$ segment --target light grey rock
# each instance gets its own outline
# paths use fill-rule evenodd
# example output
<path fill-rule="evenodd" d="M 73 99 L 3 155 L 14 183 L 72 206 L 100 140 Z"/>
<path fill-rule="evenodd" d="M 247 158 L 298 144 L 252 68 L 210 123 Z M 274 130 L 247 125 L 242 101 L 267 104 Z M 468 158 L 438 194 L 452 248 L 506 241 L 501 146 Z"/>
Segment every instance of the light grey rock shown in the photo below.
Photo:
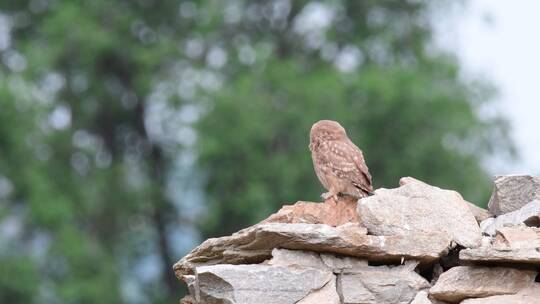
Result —
<path fill-rule="evenodd" d="M 486 229 L 495 222 L 495 218 L 491 217 L 486 219 L 479 223 L 480 227 L 480 228 L 483 233 L 485 233 Z"/>
<path fill-rule="evenodd" d="M 340 273 L 344 271 L 354 271 L 352 270 L 363 268 L 368 266 L 368 260 L 345 256 L 338 257 L 332 254 L 311 252 L 309 251 L 295 250 L 291 250 L 279 248 L 275 248 L 272 252 L 272 259 L 267 262 L 268 265 L 279 266 L 292 266 L 311 267 L 336 273 Z"/>
<path fill-rule="evenodd" d="M 384 266 L 369 266 L 366 260 L 351 257 L 347 257 L 324 253 L 319 254 L 311 252 L 281 249 L 273 249 L 273 257 L 268 263 L 268 265 L 291 267 L 313 267 L 337 274 L 339 279 L 339 292 L 345 303 L 408 303 L 420 289 L 429 287 L 429 283 L 414 271 L 418 261 L 405 261 L 404 265 L 394 267 Z M 328 286 L 314 293 L 302 301 L 318 299 L 308 303 L 331 303 L 328 301 L 321 301 L 325 296 L 335 300 L 335 294 L 330 291 Z"/>
<path fill-rule="evenodd" d="M 329 272 L 311 268 L 295 267 L 285 267 L 262 265 L 216 265 L 196 267 L 196 284 L 199 290 L 200 297 L 199 304 L 251 304 L 255 303 L 278 304 L 290 304 L 297 303 L 307 297 L 314 298 L 313 293 L 323 290 L 328 283 L 335 280 L 335 276 Z M 325 296 L 331 297 L 330 291 L 324 290 Z M 339 298 L 335 292 L 335 297 Z"/>
<path fill-rule="evenodd" d="M 533 200 L 525 205 L 519 209 L 515 211 L 501 215 L 497 217 L 489 224 L 482 224 L 486 226 L 483 231 L 486 234 L 491 235 L 495 235 L 497 229 L 507 226 L 523 225 L 524 224 L 528 226 L 540 226 L 540 200 Z"/>
<path fill-rule="evenodd" d="M 265 264 L 253 265 L 218 265 L 197 267 L 194 275 L 184 276 L 184 280 L 190 284 L 191 300 L 197 304 L 222 303 L 262 303 L 275 304 L 282 303 L 317 304 L 364 303 L 393 304 L 410 303 L 418 291 L 429 288 L 430 284 L 414 271 L 418 261 L 407 261 L 402 266 L 369 266 L 363 260 L 326 254 L 320 254 L 325 257 L 317 259 L 318 254 L 310 252 L 274 249 L 274 258 Z M 337 277 L 331 271 L 337 272 Z"/>
<path fill-rule="evenodd" d="M 198 287 L 196 284 L 196 276 L 194 275 L 186 275 L 182 277 L 183 282 L 184 281 L 188 288 L 188 290 L 190 294 L 193 298 L 193 302 L 199 301 L 200 299 Z"/>
<path fill-rule="evenodd" d="M 430 263 L 438 259 L 443 253 L 447 252 L 452 239 L 446 233 L 438 232 L 418 232 L 410 234 L 387 236 L 380 236 L 366 235 L 366 229 L 356 224 L 348 224 L 336 227 L 320 224 L 295 224 L 271 223 L 253 226 L 226 237 L 208 239 L 179 261 L 173 267 L 176 274 L 180 279 L 183 275 L 192 274 L 195 267 L 199 266 L 221 264 L 247 264 L 260 263 L 270 258 L 272 249 L 277 248 L 333 253 L 383 262 L 395 262 L 404 260 L 417 260 L 423 263 Z"/>
<path fill-rule="evenodd" d="M 337 257 L 333 254 L 329 254 L 321 253 L 320 255 L 323 262 L 328 268 L 335 273 L 340 273 L 345 271 L 352 272 L 358 269 L 364 268 L 368 266 L 368 262 L 367 260 L 350 257 L 345 256 Z"/>
<path fill-rule="evenodd" d="M 536 283 L 531 286 L 527 288 L 522 290 L 516 294 L 512 295 L 505 295 L 486 297 L 487 298 L 470 299 L 464 300 L 461 304 L 540 304 L 540 283 Z"/>
<path fill-rule="evenodd" d="M 540 177 L 528 175 L 506 175 L 504 176 L 496 176 L 494 180 L 494 189 L 490 200 L 488 204 L 488 208 L 491 213 L 498 215 L 518 210 L 526 204 L 536 199 L 540 200 Z"/>
<path fill-rule="evenodd" d="M 313 291 L 304 298 L 296 303 L 299 304 L 339 304 L 341 303 L 339 294 L 337 293 L 336 280 L 332 279 L 324 286 L 320 289 Z"/>
<path fill-rule="evenodd" d="M 456 243 L 469 248 L 479 247 L 482 234 L 477 222 L 470 209 L 469 204 L 457 192 L 434 187 L 410 177 L 400 179 L 400 187 L 395 189 L 379 189 L 375 191 L 375 195 L 359 200 L 358 209 L 361 224 L 365 226 L 372 235 L 394 235 L 423 232 L 443 232 L 448 234 Z"/>
<path fill-rule="evenodd" d="M 484 248 L 468 249 L 462 250 L 459 255 L 460 260 L 466 261 L 487 262 L 510 263 L 516 263 L 536 265 L 540 265 L 540 252 L 534 248 L 518 249 L 509 249 L 489 247 L 482 247 Z"/>
<path fill-rule="evenodd" d="M 291 250 L 279 248 L 272 249 L 272 259 L 267 262 L 268 265 L 277 266 L 295 266 L 310 267 L 328 271 L 332 271 L 323 261 L 318 253 L 314 252 L 299 250 Z"/>
<path fill-rule="evenodd" d="M 465 249 L 460 251 L 459 258 L 464 261 L 487 262 L 507 263 L 510 264 L 518 263 L 536 265 L 540 265 L 540 228 L 521 226 L 514 226 L 512 227 L 503 227 L 498 229 L 495 237 L 486 237 L 481 247 L 473 249 Z"/>
<path fill-rule="evenodd" d="M 341 291 L 344 304 L 407 304 L 411 302 L 419 291 L 430 287 L 430 284 L 422 277 L 411 269 L 410 265 L 393 267 L 387 266 L 368 266 L 353 272 L 348 272 L 338 275 L 338 287 Z"/>
<path fill-rule="evenodd" d="M 423 291 L 418 292 L 416 296 L 412 302 L 410 303 L 413 304 L 447 304 L 447 302 L 440 301 L 436 299 L 430 298 L 428 292 L 423 290 Z"/>
<path fill-rule="evenodd" d="M 489 218 L 493 217 L 493 215 L 489 211 L 474 204 L 465 200 L 470 210 L 477 221 L 479 223 Z"/>
<path fill-rule="evenodd" d="M 495 238 L 494 242 L 493 242 L 495 246 L 500 247 L 504 249 L 510 248 L 511 249 L 524 249 L 531 248 L 540 249 L 540 228 L 535 227 L 517 226 L 511 227 L 503 227 L 498 229 Z"/>
<path fill-rule="evenodd" d="M 459 302 L 467 298 L 476 298 L 507 294 L 514 294 L 531 285 L 535 281 L 536 272 L 528 270 L 521 270 L 510 268 L 496 267 L 492 268 L 486 267 L 462 266 L 458 266 L 450 269 L 442 274 L 434 286 L 428 291 L 433 298 L 440 300 L 453 303 Z"/>
<path fill-rule="evenodd" d="M 425 291 L 421 291 L 417 293 L 411 304 L 433 304 L 433 303 L 428 297 L 428 293 Z"/>

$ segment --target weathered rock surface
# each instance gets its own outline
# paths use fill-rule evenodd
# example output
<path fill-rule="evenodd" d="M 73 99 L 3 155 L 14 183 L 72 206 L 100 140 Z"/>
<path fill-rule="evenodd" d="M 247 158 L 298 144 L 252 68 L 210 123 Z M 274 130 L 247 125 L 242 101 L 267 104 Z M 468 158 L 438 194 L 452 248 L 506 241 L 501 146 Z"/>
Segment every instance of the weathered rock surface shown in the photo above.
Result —
<path fill-rule="evenodd" d="M 419 291 L 411 303 L 412 304 L 432 304 L 431 300 L 428 297 L 428 293 L 425 291 Z"/>
<path fill-rule="evenodd" d="M 340 197 L 338 201 L 331 200 L 327 200 L 323 203 L 304 202 L 300 201 L 293 205 L 285 205 L 276 213 L 272 215 L 262 223 L 280 222 L 281 223 L 297 223 L 320 224 L 324 224 L 332 226 L 339 226 L 348 223 L 358 223 L 358 215 L 356 211 L 357 205 L 356 200 L 349 197 Z"/>
<path fill-rule="evenodd" d="M 430 295 L 439 300 L 455 303 L 459 302 L 467 298 L 476 298 L 507 294 L 514 294 L 531 285 L 535 281 L 536 271 L 521 270 L 510 268 L 497 267 L 491 268 L 485 267 L 463 266 L 458 266 L 450 269 L 442 274 L 436 283 L 429 291 Z"/>
<path fill-rule="evenodd" d="M 493 214 L 492 214 L 487 210 L 467 201 L 465 201 L 467 204 L 471 212 L 477 221 L 479 223 L 489 218 L 493 217 Z"/>
<path fill-rule="evenodd" d="M 198 301 L 205 303 L 230 303 L 243 304 L 262 303 L 275 304 L 296 303 L 316 292 L 321 291 L 330 281 L 335 281 L 335 277 L 332 273 L 312 268 L 299 268 L 259 265 L 215 265 L 196 267 L 196 283 L 199 293 Z M 339 300 L 337 293 L 333 295 Z"/>
<path fill-rule="evenodd" d="M 400 180 L 400 187 L 395 189 L 379 189 L 375 191 L 375 195 L 360 200 L 358 204 L 358 211 L 360 218 L 360 223 L 366 227 L 371 234 L 378 235 L 394 235 L 424 232 L 444 232 L 451 236 L 456 243 L 466 247 L 479 247 L 481 239 L 481 232 L 476 220 L 471 211 L 468 203 L 456 191 L 444 190 L 424 183 L 413 178 L 407 177 Z"/>
<path fill-rule="evenodd" d="M 479 223 L 480 228 L 482 232 L 486 234 L 485 232 L 489 226 L 493 224 L 495 222 L 495 218 L 493 217 L 489 217 L 491 218 L 488 218 Z"/>
<path fill-rule="evenodd" d="M 239 304 L 248 303 L 283 304 L 287 303 L 316 304 L 338 304 L 342 303 L 353 304 L 403 304 L 410 303 L 419 291 L 429 288 L 431 284 L 414 271 L 419 262 L 407 261 L 402 266 L 369 266 L 366 260 L 349 257 L 344 257 L 323 253 L 319 254 L 314 252 L 280 249 L 273 249 L 273 258 L 264 264 L 252 265 L 217 265 L 196 267 L 194 275 L 186 275 L 182 278 L 189 286 L 191 297 L 183 299 L 184 303 L 234 303 Z"/>
<path fill-rule="evenodd" d="M 489 224 L 482 226 L 486 226 L 483 230 L 484 233 L 490 235 L 495 235 L 497 229 L 506 226 L 511 226 L 522 225 L 533 226 L 537 227 L 540 226 L 540 200 L 535 200 L 528 203 L 522 207 L 518 210 L 509 213 L 503 214 L 497 217 L 493 220 L 488 220 Z"/>
<path fill-rule="evenodd" d="M 459 258 L 465 261 L 488 262 L 496 262 L 504 264 L 523 263 L 525 264 L 540 265 L 540 228 L 519 226 L 505 227 L 499 228 L 495 237 L 486 237 L 481 247 L 473 249 L 465 249 L 460 251 Z"/>
<path fill-rule="evenodd" d="M 321 289 L 313 291 L 307 296 L 295 304 L 319 304 L 323 303 L 332 304 L 341 304 L 340 297 L 337 291 L 336 280 L 332 279 L 324 286 Z"/>
<path fill-rule="evenodd" d="M 316 268 L 328 271 L 333 271 L 322 259 L 320 254 L 315 252 L 298 250 L 291 250 L 278 248 L 272 249 L 272 256 L 271 260 L 267 261 L 266 264 L 274 266 L 294 266 L 309 267 Z M 367 262 L 364 263 L 367 265 Z"/>
<path fill-rule="evenodd" d="M 308 267 L 330 272 L 340 272 L 342 269 L 334 268 L 334 264 L 326 264 L 320 254 L 313 252 L 296 250 L 278 249 L 277 248 L 272 251 L 272 259 L 267 262 L 268 265 L 286 267 Z M 313 292 L 298 303 L 301 304 L 317 304 L 319 303 L 340 304 L 340 297 L 337 291 L 336 280 L 331 280 L 321 289 Z M 354 267 L 358 265 L 367 266 L 367 261 L 346 257 L 340 265 L 346 265 Z M 335 260 L 342 260 L 338 258 L 332 255 L 324 254 L 326 256 L 331 256 Z"/>
<path fill-rule="evenodd" d="M 378 236 L 366 235 L 366 229 L 356 224 L 348 224 L 337 227 L 318 224 L 294 224 L 270 223 L 251 227 L 227 237 L 208 239 L 174 265 L 174 270 L 179 278 L 187 274 L 192 274 L 195 267 L 204 265 L 225 264 L 245 264 L 260 263 L 269 258 L 273 248 L 281 248 L 333 253 L 365 258 L 369 260 L 395 262 L 404 259 L 418 260 L 424 263 L 429 263 L 439 258 L 447 249 L 450 245 L 451 241 L 450 237 L 444 233 L 436 232 L 389 236 Z"/>
<path fill-rule="evenodd" d="M 344 256 L 337 257 L 336 255 L 325 253 L 319 253 L 307 251 L 297 250 L 279 249 L 277 248 L 272 251 L 272 259 L 267 262 L 267 264 L 277 266 L 295 266 L 310 267 L 327 270 L 337 274 L 346 271 L 353 271 L 356 269 L 361 269 L 368 266 L 368 260 Z"/>
<path fill-rule="evenodd" d="M 499 246 L 503 248 L 519 249 L 532 248 L 540 248 L 540 228 L 519 226 L 512 227 L 503 227 L 498 229 L 495 238 L 494 246 Z"/>
<path fill-rule="evenodd" d="M 320 256 L 323 262 L 332 272 L 336 273 L 349 272 L 353 272 L 357 269 L 364 269 L 368 265 L 368 261 L 363 259 L 354 258 L 345 256 L 336 257 L 336 255 L 331 254 L 321 253 Z M 411 269 L 414 269 L 414 265 Z"/>
<path fill-rule="evenodd" d="M 444 302 L 434 299 L 430 298 L 428 292 L 423 290 L 419 292 L 418 292 L 411 304 L 446 304 L 446 302 Z"/>
<path fill-rule="evenodd" d="M 540 252 L 534 248 L 518 249 L 509 249 L 489 247 L 482 248 L 461 250 L 460 255 L 460 259 L 464 261 L 488 262 L 511 263 L 518 263 L 540 265 Z"/>
<path fill-rule="evenodd" d="M 338 275 L 338 284 L 342 289 L 343 303 L 350 304 L 370 304 L 393 303 L 406 304 L 410 303 L 418 292 L 423 289 L 429 288 L 430 284 L 422 277 L 411 269 L 408 265 L 394 267 L 386 266 L 369 266 L 357 269 L 351 272 L 345 272 Z"/>
<path fill-rule="evenodd" d="M 496 176 L 494 182 L 494 189 L 490 200 L 488 204 L 488 208 L 491 213 L 498 215 L 518 210 L 526 204 L 536 199 L 540 200 L 540 177 L 525 175 L 507 175 L 505 176 Z"/>
<path fill-rule="evenodd" d="M 535 284 L 525 289 L 514 295 L 509 295 L 493 296 L 484 298 L 474 299 L 470 299 L 464 300 L 461 304 L 540 304 L 540 283 L 535 283 Z"/>
<path fill-rule="evenodd" d="M 369 266 L 366 260 L 349 257 L 342 257 L 330 254 L 280 249 L 274 249 L 272 258 L 267 264 L 272 265 L 278 265 L 282 267 L 313 267 L 334 273 L 338 278 L 339 292 L 344 303 L 354 304 L 367 303 L 408 303 L 412 300 L 419 290 L 429 288 L 430 284 L 414 270 L 418 262 L 408 261 L 402 266 Z M 322 301 L 317 303 L 328 303 Z"/>

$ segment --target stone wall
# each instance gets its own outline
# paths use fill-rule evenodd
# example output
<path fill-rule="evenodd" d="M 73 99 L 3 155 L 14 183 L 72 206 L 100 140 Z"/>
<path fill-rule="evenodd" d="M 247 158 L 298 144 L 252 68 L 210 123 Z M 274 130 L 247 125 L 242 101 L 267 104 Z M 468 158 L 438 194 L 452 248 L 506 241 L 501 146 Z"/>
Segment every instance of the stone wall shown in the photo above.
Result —
<path fill-rule="evenodd" d="M 465 304 L 502 303 L 506 304 L 521 303 L 540 304 L 540 287 L 538 271 L 540 264 L 540 178 L 528 176 L 500 176 L 495 179 L 495 188 L 487 211 L 464 200 L 458 192 L 438 188 L 409 177 L 400 179 L 400 188 L 375 190 L 375 195 L 356 201 L 344 197 L 336 202 L 330 199 L 323 203 L 300 202 L 283 208 L 260 223 L 225 237 L 208 239 L 174 265 L 176 276 L 188 285 L 190 294 L 180 301 L 185 304 L 290 304 L 322 304 L 461 303 Z"/>

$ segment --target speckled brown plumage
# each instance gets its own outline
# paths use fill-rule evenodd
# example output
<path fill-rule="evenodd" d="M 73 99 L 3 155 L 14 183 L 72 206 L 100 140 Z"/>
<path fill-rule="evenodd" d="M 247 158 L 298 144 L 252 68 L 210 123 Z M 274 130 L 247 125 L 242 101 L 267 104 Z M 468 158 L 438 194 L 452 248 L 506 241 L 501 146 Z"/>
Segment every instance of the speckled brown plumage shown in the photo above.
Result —
<path fill-rule="evenodd" d="M 366 196 L 373 191 L 371 175 L 366 164 L 361 150 L 348 138 L 345 130 L 339 123 L 329 120 L 321 120 L 312 126 L 310 134 L 310 143 L 309 147 L 311 151 L 315 171 L 317 176 L 321 183 L 328 192 L 322 195 L 325 199 L 332 197 L 336 200 L 338 194 L 348 195 L 360 198 Z"/>

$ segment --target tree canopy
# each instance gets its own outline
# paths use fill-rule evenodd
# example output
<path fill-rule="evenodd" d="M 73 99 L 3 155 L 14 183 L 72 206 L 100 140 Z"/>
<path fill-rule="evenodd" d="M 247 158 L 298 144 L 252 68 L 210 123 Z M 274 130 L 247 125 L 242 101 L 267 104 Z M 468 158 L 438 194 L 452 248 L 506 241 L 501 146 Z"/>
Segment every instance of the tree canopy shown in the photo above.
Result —
<path fill-rule="evenodd" d="M 480 116 L 481 110 L 491 105 L 492 88 L 483 81 L 470 81 L 461 76 L 459 64 L 451 54 L 433 46 L 431 12 L 454 4 L 441 1 L 291 1 L 287 0 L 115 1 L 22 0 L 0 2 L 0 274 L 0 303 L 170 303 L 179 300 L 183 289 L 172 273 L 172 264 L 201 238 L 231 233 L 269 215 L 283 204 L 303 200 L 317 201 L 323 189 L 315 178 L 307 145 L 310 126 L 319 119 L 337 119 L 348 131 L 350 138 L 363 149 L 376 186 L 395 187 L 399 177 L 410 175 L 442 187 L 456 189 L 473 202 L 484 205 L 489 191 L 489 178 L 482 163 L 490 154 L 511 149 L 503 116 Z"/>

